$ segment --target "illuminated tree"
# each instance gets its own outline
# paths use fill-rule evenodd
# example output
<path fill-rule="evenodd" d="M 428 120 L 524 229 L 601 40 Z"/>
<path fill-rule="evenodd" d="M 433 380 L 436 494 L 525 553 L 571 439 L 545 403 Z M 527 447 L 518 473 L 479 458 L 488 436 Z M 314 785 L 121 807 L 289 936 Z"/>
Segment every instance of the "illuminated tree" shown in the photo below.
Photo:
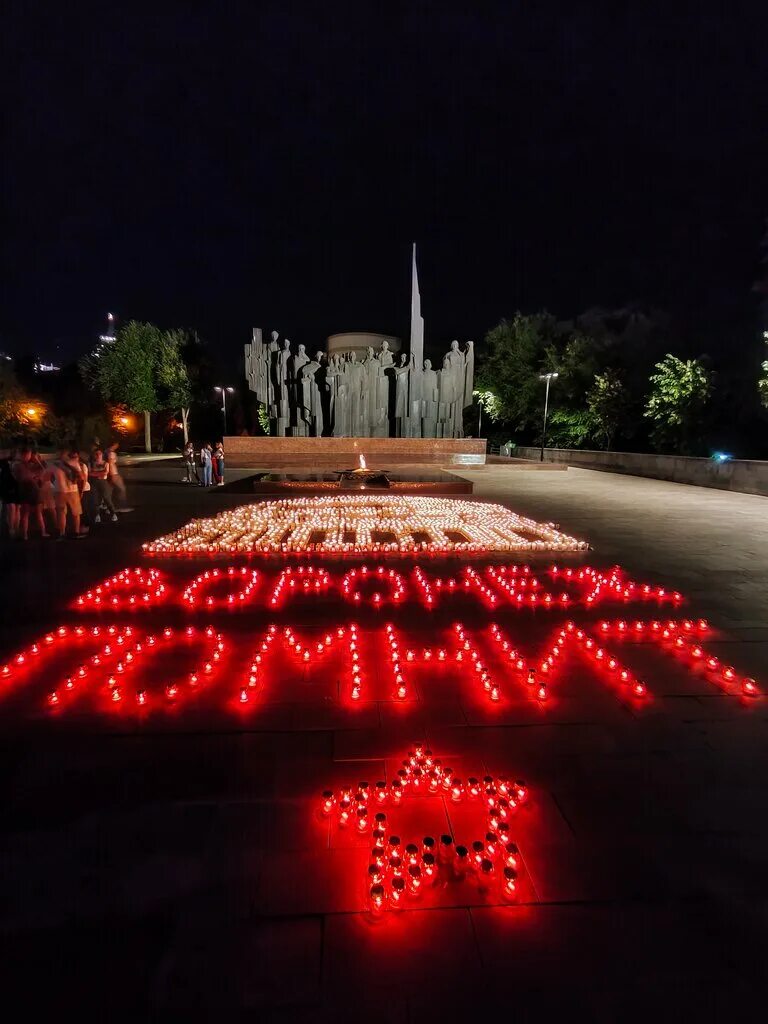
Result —
<path fill-rule="evenodd" d="M 616 433 L 627 419 L 629 403 L 629 395 L 619 371 L 608 369 L 602 374 L 595 375 L 593 384 L 587 395 L 587 403 L 590 420 L 590 432 L 598 443 L 604 445 L 606 450 L 610 450 Z"/>
<path fill-rule="evenodd" d="M 31 398 L 24 388 L 19 383 L 12 365 L 9 361 L 3 360 L 0 363 L 0 437 L 9 438 L 15 434 L 23 434 L 28 437 L 36 437 L 45 433 L 50 424 L 50 417 L 48 407 L 37 399 Z"/>
<path fill-rule="evenodd" d="M 647 400 L 644 416 L 653 422 L 652 440 L 658 451 L 670 448 L 683 454 L 690 454 L 695 446 L 694 441 L 696 433 L 701 425 L 702 415 L 712 391 L 712 375 L 698 359 L 684 361 L 668 353 L 663 360 L 656 364 L 657 373 L 649 377 L 652 388 Z"/>
<path fill-rule="evenodd" d="M 158 353 L 158 383 L 162 396 L 163 408 L 179 408 L 181 412 L 184 444 L 188 441 L 188 431 L 191 395 L 190 379 L 183 357 L 183 351 L 191 342 L 186 330 L 174 329 L 161 334 Z"/>
<path fill-rule="evenodd" d="M 485 355 L 479 361 L 476 382 L 477 392 L 494 395 L 492 402 L 483 402 L 483 408 L 494 422 L 506 422 L 515 429 L 524 430 L 532 428 L 539 423 L 541 415 L 541 386 L 538 375 L 545 370 L 558 370 L 558 365 L 550 365 L 555 360 L 556 334 L 555 318 L 545 312 L 533 315 L 524 315 L 518 312 L 511 320 L 503 320 L 485 336 Z"/>
<path fill-rule="evenodd" d="M 188 375 L 181 354 L 184 332 L 176 331 L 162 332 L 153 324 L 131 321 L 120 329 L 114 342 L 100 348 L 81 362 L 81 372 L 86 380 L 97 388 L 105 402 L 117 404 L 144 416 L 146 452 L 151 452 L 151 414 L 163 409 L 181 408 L 185 423 L 185 438 L 190 392 Z"/>
<path fill-rule="evenodd" d="M 764 360 L 761 365 L 761 375 L 758 379 L 758 389 L 762 405 L 768 409 L 768 360 Z M 767 346 L 768 344 L 768 331 L 764 331 L 763 336 Z"/>

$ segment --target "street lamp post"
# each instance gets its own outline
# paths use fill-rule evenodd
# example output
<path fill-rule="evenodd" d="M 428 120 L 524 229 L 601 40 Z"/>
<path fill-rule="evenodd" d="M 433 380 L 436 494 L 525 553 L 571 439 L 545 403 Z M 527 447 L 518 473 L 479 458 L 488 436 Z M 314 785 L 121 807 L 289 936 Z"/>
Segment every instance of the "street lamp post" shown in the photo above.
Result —
<path fill-rule="evenodd" d="M 227 429 L 226 408 L 226 395 L 234 393 L 235 389 L 232 387 L 217 386 L 213 389 L 218 393 L 221 393 L 222 399 L 222 404 L 224 435 L 226 436 Z"/>
<path fill-rule="evenodd" d="M 546 436 L 546 431 L 548 412 L 548 404 L 550 384 L 553 379 L 557 379 L 559 373 L 553 372 L 544 374 L 540 374 L 539 379 L 546 382 L 545 395 L 545 401 L 542 433 L 540 455 L 540 461 L 544 462 L 544 451 Z"/>

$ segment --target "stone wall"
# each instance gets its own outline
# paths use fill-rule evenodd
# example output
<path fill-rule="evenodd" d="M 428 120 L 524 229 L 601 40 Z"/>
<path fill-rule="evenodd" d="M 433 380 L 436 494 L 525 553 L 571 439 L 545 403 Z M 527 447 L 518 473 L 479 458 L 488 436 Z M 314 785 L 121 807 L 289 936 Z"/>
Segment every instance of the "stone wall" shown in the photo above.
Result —
<path fill-rule="evenodd" d="M 720 462 L 711 459 L 652 454 L 573 450 L 567 449 L 545 449 L 545 460 L 589 469 L 616 472 L 694 485 L 768 496 L 768 461 L 732 460 Z M 515 457 L 534 460 L 540 459 L 540 448 L 518 447 L 515 451 Z"/>
<path fill-rule="evenodd" d="M 227 461 L 233 465 L 247 465 L 256 467 L 279 466 L 329 466 L 339 469 L 357 466 L 359 454 L 363 454 L 368 465 L 393 468 L 403 463 L 426 463 L 447 465 L 484 464 L 486 460 L 486 439 L 414 438 L 259 437 L 229 436 L 224 439 Z"/>

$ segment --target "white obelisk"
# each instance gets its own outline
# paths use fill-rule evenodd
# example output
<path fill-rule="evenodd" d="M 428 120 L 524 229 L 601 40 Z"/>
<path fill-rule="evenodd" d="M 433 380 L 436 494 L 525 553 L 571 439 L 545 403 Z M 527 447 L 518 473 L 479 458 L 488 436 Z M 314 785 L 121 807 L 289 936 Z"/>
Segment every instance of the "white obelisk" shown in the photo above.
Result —
<path fill-rule="evenodd" d="M 416 260 L 416 243 L 413 243 L 412 268 L 411 324 L 410 329 L 410 352 L 413 358 L 415 368 L 419 371 L 423 369 L 424 320 L 421 314 L 421 305 Z"/>

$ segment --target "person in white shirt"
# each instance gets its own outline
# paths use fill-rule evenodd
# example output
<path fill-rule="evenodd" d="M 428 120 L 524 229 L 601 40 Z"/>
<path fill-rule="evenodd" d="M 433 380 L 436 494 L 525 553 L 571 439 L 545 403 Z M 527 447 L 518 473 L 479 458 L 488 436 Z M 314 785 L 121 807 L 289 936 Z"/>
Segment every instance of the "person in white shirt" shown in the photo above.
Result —
<path fill-rule="evenodd" d="M 51 464 L 51 481 L 60 539 L 66 535 L 67 520 L 68 512 L 71 517 L 73 530 L 75 538 L 81 538 L 87 535 L 87 531 L 81 529 L 82 505 L 80 495 L 80 484 L 84 481 L 78 454 L 65 447 L 59 453 L 59 457 Z"/>
<path fill-rule="evenodd" d="M 189 441 L 184 445 L 183 455 L 185 470 L 185 476 L 181 481 L 192 484 L 194 479 L 197 483 L 201 483 L 195 465 L 195 456 L 193 442 Z"/>
<path fill-rule="evenodd" d="M 133 511 L 133 508 L 127 507 L 127 495 L 124 480 L 119 470 L 117 450 L 120 445 L 117 443 L 112 443 L 105 453 L 108 471 L 107 476 L 107 480 L 112 489 L 113 495 L 118 507 L 117 511 L 124 513 Z"/>

